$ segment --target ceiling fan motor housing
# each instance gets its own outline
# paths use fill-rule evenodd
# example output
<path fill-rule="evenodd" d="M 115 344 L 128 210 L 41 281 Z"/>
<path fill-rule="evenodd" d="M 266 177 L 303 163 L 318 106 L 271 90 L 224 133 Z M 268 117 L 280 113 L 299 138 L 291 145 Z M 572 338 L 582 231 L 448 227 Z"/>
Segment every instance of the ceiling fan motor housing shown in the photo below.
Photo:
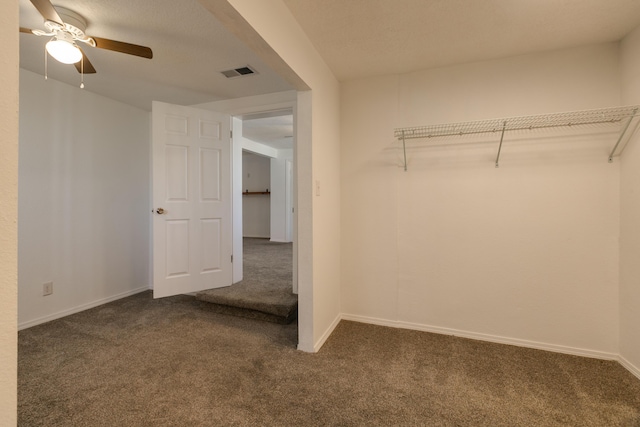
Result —
<path fill-rule="evenodd" d="M 86 36 L 85 31 L 86 31 L 87 23 L 83 17 L 75 12 L 65 8 L 59 7 L 54 7 L 62 19 L 65 26 L 62 26 L 56 22 L 46 20 L 45 25 L 50 31 L 58 33 L 63 32 L 70 34 L 72 38 L 89 44 L 95 48 L 95 41 L 90 37 Z"/>

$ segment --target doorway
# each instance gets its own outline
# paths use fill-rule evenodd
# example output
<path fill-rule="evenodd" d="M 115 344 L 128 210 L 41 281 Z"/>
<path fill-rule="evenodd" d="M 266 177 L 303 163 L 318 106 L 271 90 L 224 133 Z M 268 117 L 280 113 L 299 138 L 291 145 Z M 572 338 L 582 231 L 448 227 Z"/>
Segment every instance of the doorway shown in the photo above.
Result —
<path fill-rule="evenodd" d="M 243 238 L 271 239 L 271 206 L 272 202 L 271 167 L 271 159 L 272 158 L 244 150 L 242 152 L 242 185 L 243 189 L 242 206 L 242 218 Z"/>
<path fill-rule="evenodd" d="M 234 117 L 234 153 L 241 151 L 242 161 L 234 161 L 234 168 L 240 168 L 241 172 L 234 171 L 235 177 L 240 177 L 242 184 L 242 194 L 240 208 L 241 215 L 234 214 L 235 221 L 242 221 L 242 238 L 264 238 L 273 243 L 293 243 L 295 233 L 293 228 L 294 200 L 294 129 L 293 109 L 282 109 L 239 115 Z M 296 281 L 294 276 L 292 287 L 296 290 Z"/>
<path fill-rule="evenodd" d="M 280 110 L 233 116 L 234 178 L 233 189 L 234 197 L 240 195 L 238 203 L 234 203 L 234 251 L 239 257 L 234 260 L 234 282 L 229 288 L 206 290 L 195 295 L 197 299 L 210 303 L 209 309 L 239 316 L 265 320 L 278 323 L 289 323 L 298 317 L 298 297 L 294 294 L 293 207 L 294 196 L 293 167 L 293 109 Z"/>
<path fill-rule="evenodd" d="M 282 92 L 238 99 L 215 101 L 199 105 L 196 107 L 231 114 L 233 135 L 242 135 L 242 115 L 268 111 L 289 110 L 293 112 L 294 132 L 292 175 L 292 213 L 291 217 L 293 248 L 293 291 L 298 297 L 299 306 L 298 315 L 299 337 L 298 349 L 309 352 L 316 351 L 314 335 L 312 262 L 313 256 L 313 229 L 312 224 L 313 198 L 311 190 L 312 186 L 312 152 L 311 148 L 312 122 L 312 94 L 310 90 Z M 242 153 L 242 145 L 234 143 L 232 147 L 234 161 L 232 182 L 233 192 L 233 212 L 242 212 L 242 172 L 237 163 L 241 163 Z M 241 221 L 234 220 L 233 282 L 242 280 L 242 232 Z"/>

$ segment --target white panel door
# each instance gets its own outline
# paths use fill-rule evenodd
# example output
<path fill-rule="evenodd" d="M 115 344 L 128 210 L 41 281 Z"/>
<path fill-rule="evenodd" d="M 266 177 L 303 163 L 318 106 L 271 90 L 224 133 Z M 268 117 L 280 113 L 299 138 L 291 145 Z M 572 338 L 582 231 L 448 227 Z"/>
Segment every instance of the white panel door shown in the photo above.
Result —
<path fill-rule="evenodd" d="M 153 274 L 154 298 L 170 296 L 232 285 L 232 221 L 230 116 L 208 111 L 157 102 L 153 102 L 152 110 L 153 194 Z"/>

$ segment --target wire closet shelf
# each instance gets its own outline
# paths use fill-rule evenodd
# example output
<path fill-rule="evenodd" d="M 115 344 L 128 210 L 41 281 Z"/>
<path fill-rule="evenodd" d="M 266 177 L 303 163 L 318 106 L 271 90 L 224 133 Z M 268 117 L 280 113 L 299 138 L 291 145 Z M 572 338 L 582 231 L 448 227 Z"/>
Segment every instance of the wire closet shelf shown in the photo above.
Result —
<path fill-rule="evenodd" d="M 403 142 L 404 164 L 404 170 L 407 171 L 406 150 L 406 145 L 405 141 L 409 139 L 424 138 L 449 137 L 491 133 L 500 134 L 500 141 L 495 166 L 499 167 L 499 159 L 505 132 L 514 131 L 531 131 L 541 129 L 582 126 L 591 125 L 622 124 L 620 135 L 608 158 L 609 162 L 611 162 L 633 118 L 637 116 L 640 106 L 625 106 L 608 108 L 516 117 L 454 123 L 440 124 L 416 127 L 398 128 L 394 129 L 394 137 Z"/>

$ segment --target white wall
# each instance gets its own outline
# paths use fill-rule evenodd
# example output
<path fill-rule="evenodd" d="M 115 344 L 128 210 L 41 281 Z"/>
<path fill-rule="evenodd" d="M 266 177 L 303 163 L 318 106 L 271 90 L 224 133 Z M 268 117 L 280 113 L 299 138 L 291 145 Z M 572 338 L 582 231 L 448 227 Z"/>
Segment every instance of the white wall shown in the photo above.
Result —
<path fill-rule="evenodd" d="M 640 223 L 640 131 L 636 130 L 635 134 L 626 147 L 621 160 L 621 251 L 620 274 L 620 352 L 622 363 L 640 378 Z M 622 103 L 626 105 L 640 105 L 640 27 L 621 41 Z"/>
<path fill-rule="evenodd" d="M 275 157 L 270 158 L 247 152 L 243 152 L 243 192 L 262 191 L 269 189 L 271 195 L 243 195 L 243 233 L 245 237 L 270 238 L 271 241 L 280 242 L 291 242 L 287 229 L 287 196 L 286 175 L 287 161 L 293 162 L 293 150 L 288 148 L 283 150 L 275 150 Z"/>
<path fill-rule="evenodd" d="M 615 358 L 618 350 L 618 304 L 619 160 L 607 164 L 607 155 L 617 136 L 613 133 L 557 138 L 555 133 L 543 132 L 533 136 L 506 136 L 499 169 L 493 168 L 499 135 L 487 142 L 425 148 L 425 140 L 409 151 L 409 171 L 402 171 L 401 154 L 393 137 L 393 128 L 617 106 L 621 102 L 617 43 L 593 46 L 383 77 L 349 81 L 342 85 L 342 309 L 346 318 L 597 356 Z"/>
<path fill-rule="evenodd" d="M 0 32 L 3 42 L 0 60 L 0 131 L 2 135 L 0 141 L 0 306 L 0 419 L 4 425 L 12 426 L 17 424 L 17 257 L 17 216 L 18 176 L 18 69 L 19 57 L 17 24 L 18 20 L 18 2 L 0 2 Z"/>
<path fill-rule="evenodd" d="M 286 175 L 287 161 L 293 161 L 293 149 L 287 150 L 274 150 L 275 157 L 270 158 L 248 152 L 243 152 L 242 174 L 243 178 L 242 192 L 259 192 L 269 190 L 271 195 L 243 195 L 243 233 L 245 237 L 270 238 L 271 241 L 280 242 L 291 242 L 287 229 L 287 214 L 286 210 L 287 196 Z M 257 143 L 253 145 L 263 145 Z"/>
<path fill-rule="evenodd" d="M 150 157 L 149 152 L 149 113 L 50 79 L 46 81 L 38 75 L 21 69 L 20 78 L 19 251 L 19 327 L 26 327 L 149 288 Z M 54 284 L 54 295 L 42 296 L 42 284 L 51 280 Z"/>
<path fill-rule="evenodd" d="M 270 238 L 270 195 L 254 194 L 243 195 L 243 237 Z M 271 187 L 270 180 L 270 159 L 266 157 L 243 151 L 242 160 L 243 192 L 266 192 Z"/>
<path fill-rule="evenodd" d="M 293 162 L 293 149 L 280 149 L 276 158 L 270 158 L 271 165 L 270 170 L 271 174 L 270 179 L 271 185 L 270 228 L 270 235 L 271 241 L 280 242 L 291 242 L 290 234 L 287 231 L 288 222 L 287 221 L 287 195 L 286 174 L 288 162 Z"/>

